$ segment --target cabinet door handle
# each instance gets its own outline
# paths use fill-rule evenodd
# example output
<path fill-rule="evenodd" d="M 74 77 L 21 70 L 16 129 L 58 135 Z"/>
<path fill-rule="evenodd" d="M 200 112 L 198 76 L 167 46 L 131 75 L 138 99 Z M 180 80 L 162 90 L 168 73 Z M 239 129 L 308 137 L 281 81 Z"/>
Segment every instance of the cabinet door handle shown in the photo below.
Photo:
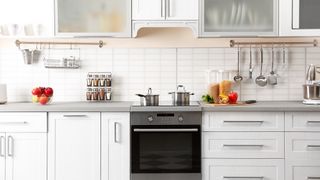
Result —
<path fill-rule="evenodd" d="M 262 176 L 223 176 L 223 179 L 264 179 L 264 177 Z"/>
<path fill-rule="evenodd" d="M 164 14 L 163 11 L 163 7 L 164 3 L 163 5 L 163 0 L 161 0 L 161 17 L 165 17 L 162 15 Z"/>
<path fill-rule="evenodd" d="M 238 121 L 226 120 L 222 122 L 227 123 L 253 123 L 257 124 L 257 123 L 261 124 L 265 122 L 263 121 Z"/>
<path fill-rule="evenodd" d="M 120 143 L 120 132 L 119 134 L 120 130 L 120 124 L 117 122 L 115 122 L 114 125 L 114 142 L 116 143 Z"/>
<path fill-rule="evenodd" d="M 307 177 L 308 180 L 320 180 L 320 177 Z"/>
<path fill-rule="evenodd" d="M 310 121 L 312 120 L 306 122 L 309 124 L 316 124 L 320 123 L 320 121 Z"/>
<path fill-rule="evenodd" d="M 0 138 L 0 157 L 4 157 L 5 155 L 5 138 L 6 137 L 2 136 Z"/>
<path fill-rule="evenodd" d="M 223 144 L 224 147 L 257 147 L 261 148 L 265 145 L 259 144 L 251 144 L 253 145 L 247 144 Z"/>
<path fill-rule="evenodd" d="M 87 117 L 87 115 L 77 115 L 73 114 L 75 115 L 63 115 L 63 117 L 68 118 L 74 118 Z"/>
<path fill-rule="evenodd" d="M 8 142 L 7 140 L 8 144 L 7 147 L 8 155 L 9 157 L 13 157 L 14 145 L 14 140 L 12 136 L 8 136 Z"/>
<path fill-rule="evenodd" d="M 307 148 L 320 148 L 320 145 L 307 145 Z"/>
<path fill-rule="evenodd" d="M 15 125 L 24 124 L 28 124 L 28 122 L 24 121 L 20 121 L 22 122 L 0 122 L 0 124 L 9 125 Z"/>
<path fill-rule="evenodd" d="M 168 6 L 167 4 L 168 12 L 168 17 L 172 16 L 171 15 L 171 0 L 168 0 Z"/>

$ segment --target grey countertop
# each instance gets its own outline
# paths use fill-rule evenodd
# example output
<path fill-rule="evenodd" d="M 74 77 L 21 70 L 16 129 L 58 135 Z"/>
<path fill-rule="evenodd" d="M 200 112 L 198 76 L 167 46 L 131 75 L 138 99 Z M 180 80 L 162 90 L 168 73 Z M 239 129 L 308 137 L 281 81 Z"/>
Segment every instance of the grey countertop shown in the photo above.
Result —
<path fill-rule="evenodd" d="M 283 112 L 294 111 L 304 111 L 315 112 L 320 111 L 320 106 L 314 105 L 305 105 L 301 102 L 295 101 L 284 101 L 274 102 L 259 102 L 254 104 L 250 104 L 235 106 L 214 106 L 209 104 L 201 103 L 200 102 L 200 106 L 187 106 L 183 107 L 179 106 L 173 107 L 169 106 L 153 107 L 142 107 L 132 106 L 134 102 L 116 102 L 102 103 L 80 102 L 53 102 L 52 104 L 44 105 L 36 104 L 28 102 L 24 102 L 8 103 L 0 106 L 0 112 L 65 112 L 74 112 L 78 111 L 93 112 L 127 112 L 160 111 L 210 111 L 208 112 L 221 111 L 226 112 L 230 111 L 237 112 L 242 111 L 240 112 L 261 111 L 279 111 Z"/>
<path fill-rule="evenodd" d="M 233 106 L 216 106 L 209 104 L 201 103 L 202 109 L 203 111 L 207 111 L 211 112 L 220 111 L 226 112 L 230 111 L 237 112 L 264 111 L 275 112 L 296 112 L 300 111 L 305 112 L 315 112 L 319 111 L 320 113 L 320 105 L 306 105 L 301 102 L 303 101 L 263 101 L 253 104 L 248 104 Z"/>

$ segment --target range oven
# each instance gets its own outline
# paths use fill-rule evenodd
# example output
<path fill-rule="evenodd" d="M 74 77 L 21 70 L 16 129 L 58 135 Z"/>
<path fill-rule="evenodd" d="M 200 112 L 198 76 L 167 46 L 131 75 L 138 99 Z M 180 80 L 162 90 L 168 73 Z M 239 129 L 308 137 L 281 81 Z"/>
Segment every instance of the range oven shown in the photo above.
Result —
<path fill-rule="evenodd" d="M 131 112 L 131 180 L 201 180 L 201 112 L 141 112 Z"/>

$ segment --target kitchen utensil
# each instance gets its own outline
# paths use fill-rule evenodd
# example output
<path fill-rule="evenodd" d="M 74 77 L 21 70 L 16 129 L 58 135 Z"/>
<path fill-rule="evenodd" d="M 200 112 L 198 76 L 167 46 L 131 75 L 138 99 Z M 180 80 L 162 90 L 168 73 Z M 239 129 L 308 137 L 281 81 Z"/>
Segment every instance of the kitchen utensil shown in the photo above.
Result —
<path fill-rule="evenodd" d="M 250 45 L 250 49 L 249 62 L 250 60 L 249 64 L 250 62 L 249 67 L 249 78 L 252 79 L 253 70 L 252 63 L 252 49 Z"/>
<path fill-rule="evenodd" d="M 274 49 L 272 46 L 272 53 L 271 57 L 272 55 L 271 70 L 270 75 L 268 77 L 268 83 L 271 85 L 277 85 L 277 76 L 274 71 Z"/>
<path fill-rule="evenodd" d="M 175 92 L 170 92 L 168 93 L 172 95 L 172 103 L 173 105 L 184 106 L 189 106 L 190 104 L 190 95 L 194 95 L 194 93 L 186 92 L 185 87 L 182 85 L 178 85 L 177 87 L 177 91 Z"/>
<path fill-rule="evenodd" d="M 6 84 L 0 84 L 0 104 L 5 104 L 7 101 L 7 88 Z"/>
<path fill-rule="evenodd" d="M 313 84 L 314 80 L 315 82 L 316 76 L 316 69 L 315 65 L 311 64 L 310 64 L 307 71 L 306 78 L 307 82 L 305 83 L 309 84 Z"/>
<path fill-rule="evenodd" d="M 263 49 L 262 47 L 260 48 L 261 58 L 260 73 L 260 74 L 256 79 L 255 81 L 257 85 L 258 85 L 262 87 L 266 86 L 267 84 L 267 78 L 264 76 L 263 76 L 262 72 L 263 68 Z"/>
<path fill-rule="evenodd" d="M 146 106 L 158 106 L 159 104 L 159 95 L 156 95 L 152 94 L 152 88 L 150 88 L 148 89 L 148 93 L 147 95 L 137 94 L 136 95 L 140 97 L 144 97 L 146 102 Z M 141 104 L 141 101 L 140 102 Z"/>
<path fill-rule="evenodd" d="M 24 63 L 27 64 L 31 64 L 39 59 L 41 52 L 42 51 L 37 50 L 21 49 L 22 55 L 23 55 Z"/>
<path fill-rule="evenodd" d="M 240 53 L 240 47 L 238 47 L 238 65 L 237 74 L 234 78 L 234 81 L 236 82 L 240 82 L 244 79 L 243 78 L 240 74 L 240 55 L 241 51 Z"/>
<path fill-rule="evenodd" d="M 283 64 L 287 63 L 286 62 L 286 53 L 285 46 L 284 44 L 282 49 L 283 49 L 282 55 L 284 56 L 282 56 Z"/>
<path fill-rule="evenodd" d="M 244 102 L 246 103 L 244 104 L 253 104 L 258 102 L 255 100 L 248 100 Z"/>

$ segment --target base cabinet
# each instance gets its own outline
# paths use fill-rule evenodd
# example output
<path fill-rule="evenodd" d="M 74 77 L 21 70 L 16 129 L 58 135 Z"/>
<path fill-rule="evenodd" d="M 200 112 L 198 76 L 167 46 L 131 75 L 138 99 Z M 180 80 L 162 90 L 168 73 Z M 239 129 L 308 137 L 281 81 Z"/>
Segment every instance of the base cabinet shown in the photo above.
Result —
<path fill-rule="evenodd" d="M 101 140 L 102 144 L 102 160 L 101 164 L 102 176 L 101 180 L 130 180 L 130 122 L 129 113 L 102 113 L 102 135 Z"/>
<path fill-rule="evenodd" d="M 264 180 L 284 180 L 284 160 L 264 159 L 232 159 L 204 159 L 202 163 L 203 165 L 203 176 L 202 180 L 240 180 L 245 179 Z"/>
<path fill-rule="evenodd" d="M 100 113 L 49 113 L 49 180 L 100 180 Z"/>

